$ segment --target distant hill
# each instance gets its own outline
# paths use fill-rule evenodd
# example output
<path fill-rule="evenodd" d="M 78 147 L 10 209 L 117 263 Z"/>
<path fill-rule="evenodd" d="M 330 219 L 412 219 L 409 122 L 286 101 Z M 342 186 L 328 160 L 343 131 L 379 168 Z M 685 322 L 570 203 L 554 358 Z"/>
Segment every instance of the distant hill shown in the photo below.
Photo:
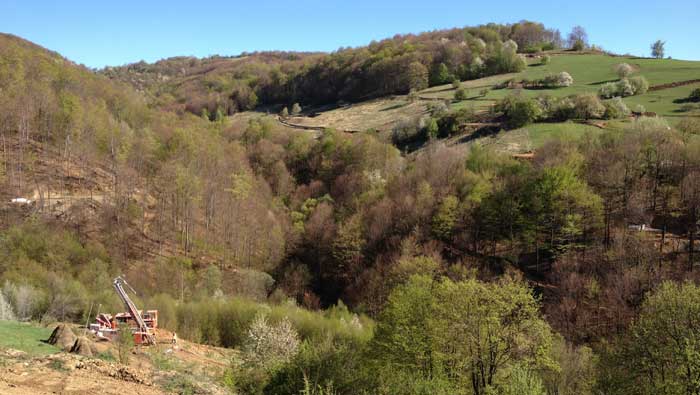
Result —
<path fill-rule="evenodd" d="M 200 115 L 204 110 L 213 120 L 217 111 L 228 115 L 262 105 L 323 104 L 345 101 L 354 102 L 394 94 L 402 94 L 449 82 L 455 79 L 468 80 L 496 74 L 523 70 L 524 64 L 516 52 L 535 52 L 545 49 L 559 48 L 563 43 L 559 32 L 533 22 L 524 21 L 514 24 L 504 25 L 494 24 L 396 36 L 358 48 L 342 48 L 330 54 L 314 53 L 264 52 L 228 57 L 217 56 L 201 59 L 190 57 L 178 57 L 166 59 L 150 64 L 143 62 L 100 70 L 102 74 L 131 84 L 154 95 L 161 104 L 171 109 L 184 110 Z"/>

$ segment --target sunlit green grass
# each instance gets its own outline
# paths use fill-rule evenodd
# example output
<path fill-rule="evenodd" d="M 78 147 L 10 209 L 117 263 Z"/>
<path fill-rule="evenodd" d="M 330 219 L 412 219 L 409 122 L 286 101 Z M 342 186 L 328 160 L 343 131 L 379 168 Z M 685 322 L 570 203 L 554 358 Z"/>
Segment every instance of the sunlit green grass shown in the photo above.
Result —
<path fill-rule="evenodd" d="M 48 339 L 51 334 L 52 330 L 48 328 L 34 326 L 30 324 L 11 321 L 0 321 L 0 348 L 8 348 L 23 351 L 32 356 L 37 356 L 55 353 L 60 349 L 41 341 Z"/>
<path fill-rule="evenodd" d="M 521 73 L 493 76 L 471 81 L 466 81 L 462 84 L 469 92 L 469 100 L 453 103 L 454 108 L 472 106 L 478 110 L 485 110 L 496 101 L 512 93 L 512 89 L 492 89 L 498 84 L 511 79 L 518 81 L 525 79 L 531 80 L 541 78 L 548 74 L 565 71 L 572 75 L 574 82 L 573 86 L 556 89 L 522 90 L 523 94 L 532 97 L 545 94 L 559 97 L 583 93 L 597 93 L 602 84 L 619 80 L 614 70 L 616 65 L 623 62 L 632 65 L 635 69 L 633 75 L 642 75 L 648 80 L 650 85 L 656 85 L 695 79 L 700 79 L 700 62 L 663 59 L 650 59 L 630 57 L 617 57 L 593 54 L 555 54 L 548 65 L 540 65 L 538 59 L 530 59 L 530 65 Z M 692 89 L 700 87 L 700 84 L 679 87 L 647 92 L 643 95 L 625 98 L 629 106 L 633 107 L 641 103 L 647 110 L 666 117 L 672 122 L 686 115 L 700 116 L 700 112 L 683 113 L 679 111 L 683 105 L 674 101 L 688 96 Z M 431 88 L 421 92 L 421 96 L 451 99 L 455 93 L 450 84 Z M 479 91 L 487 88 L 491 90 L 485 96 L 479 95 Z"/>
<path fill-rule="evenodd" d="M 681 99 L 688 97 L 693 89 L 700 89 L 700 83 L 648 92 L 643 95 L 627 97 L 624 100 L 632 110 L 638 105 L 644 106 L 647 111 L 652 111 L 666 118 L 669 122 L 674 123 L 686 116 L 691 116 L 700 117 L 700 111 L 697 110 L 697 104 L 693 106 L 695 110 L 688 112 L 681 111 L 684 105 L 683 103 L 674 103 L 674 100 Z M 700 78 L 700 72 L 697 77 Z"/>

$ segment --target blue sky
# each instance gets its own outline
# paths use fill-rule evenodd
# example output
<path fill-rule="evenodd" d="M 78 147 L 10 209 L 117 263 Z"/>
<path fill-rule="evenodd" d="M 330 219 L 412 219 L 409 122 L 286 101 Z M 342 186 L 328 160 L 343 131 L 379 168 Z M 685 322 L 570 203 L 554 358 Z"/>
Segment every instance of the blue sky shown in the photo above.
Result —
<path fill-rule="evenodd" d="M 560 29 L 565 36 L 573 25 L 580 24 L 586 28 L 591 42 L 614 52 L 648 56 L 650 43 L 658 38 L 667 41 L 666 53 L 674 58 L 700 60 L 700 43 L 696 29 L 700 21 L 700 0 L 632 1 L 596 0 L 574 1 L 500 0 L 466 0 L 456 1 L 436 0 L 406 1 L 354 0 L 229 1 L 217 0 L 202 1 L 122 0 L 110 3 L 96 0 L 60 1 L 0 0 L 0 31 L 17 35 L 56 51 L 74 61 L 93 67 L 124 64 L 142 60 L 153 61 L 166 57 L 181 55 L 207 56 L 212 54 L 233 55 L 245 51 L 280 49 L 285 50 L 330 51 L 342 46 L 357 46 L 398 33 L 415 33 L 429 30 L 495 22 L 506 23 L 525 19 L 543 22 L 546 26 Z"/>

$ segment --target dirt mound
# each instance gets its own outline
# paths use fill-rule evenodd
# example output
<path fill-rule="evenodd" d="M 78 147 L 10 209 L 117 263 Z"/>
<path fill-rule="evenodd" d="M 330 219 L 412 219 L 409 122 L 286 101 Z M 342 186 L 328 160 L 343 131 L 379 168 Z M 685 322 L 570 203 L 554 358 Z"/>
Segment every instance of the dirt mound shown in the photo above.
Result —
<path fill-rule="evenodd" d="M 82 359 L 74 363 L 75 369 L 84 370 L 90 372 L 98 373 L 122 381 L 147 385 L 152 385 L 151 381 L 144 375 L 137 372 L 137 370 L 131 367 L 92 359 Z"/>
<path fill-rule="evenodd" d="M 78 354 L 81 355 L 91 357 L 97 354 L 97 349 L 95 345 L 91 340 L 84 336 L 81 336 L 75 340 L 74 344 L 70 349 L 70 353 Z"/>
<path fill-rule="evenodd" d="M 59 324 L 54 330 L 49 338 L 46 342 L 53 345 L 57 346 L 65 351 L 69 351 L 73 347 L 76 342 L 77 337 L 72 331 L 69 326 L 64 324 Z"/>

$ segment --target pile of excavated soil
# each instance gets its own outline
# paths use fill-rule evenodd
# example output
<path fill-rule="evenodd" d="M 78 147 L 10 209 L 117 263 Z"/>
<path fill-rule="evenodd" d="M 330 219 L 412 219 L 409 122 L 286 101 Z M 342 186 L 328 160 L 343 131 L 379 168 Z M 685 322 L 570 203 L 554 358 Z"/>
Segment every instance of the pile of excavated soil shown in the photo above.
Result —
<path fill-rule="evenodd" d="M 95 345 L 91 340 L 84 336 L 82 336 L 77 338 L 73 345 L 70 349 L 70 353 L 79 354 L 79 355 L 91 357 L 97 354 L 97 349 Z"/>
<path fill-rule="evenodd" d="M 124 394 L 157 395 L 164 395 L 168 392 L 154 385 L 149 375 L 150 370 L 144 371 L 140 369 L 73 354 L 58 353 L 42 357 L 32 358 L 32 360 L 7 358 L 4 365 L 0 365 L 0 394 L 15 395 L 35 394 L 40 395 L 67 394 L 87 394 L 118 395 Z"/>
<path fill-rule="evenodd" d="M 54 330 L 49 338 L 46 342 L 50 344 L 54 345 L 60 348 L 65 351 L 70 351 L 76 342 L 77 338 L 68 325 L 60 324 Z"/>

